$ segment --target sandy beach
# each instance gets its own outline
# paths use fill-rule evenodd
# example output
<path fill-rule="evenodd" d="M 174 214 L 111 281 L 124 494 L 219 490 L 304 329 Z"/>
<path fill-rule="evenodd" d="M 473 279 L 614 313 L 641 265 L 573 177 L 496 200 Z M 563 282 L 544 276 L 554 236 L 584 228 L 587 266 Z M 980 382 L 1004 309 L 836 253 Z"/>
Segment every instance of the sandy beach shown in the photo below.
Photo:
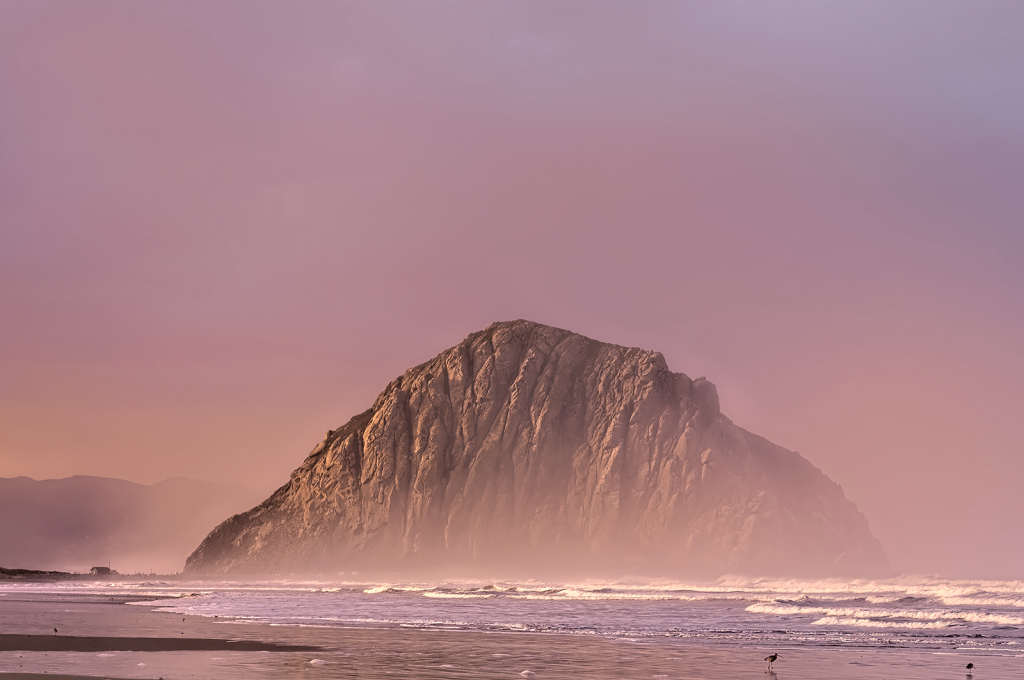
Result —
<path fill-rule="evenodd" d="M 33 594 L 6 592 L 0 599 L 0 672 L 6 680 L 42 677 L 89 677 L 175 680 L 189 678 L 525 678 L 763 678 L 799 680 L 817 678 L 965 678 L 964 665 L 970 660 L 976 664 L 975 678 L 1018 677 L 1023 666 L 1021 658 L 970 656 L 859 648 L 766 650 L 726 645 L 701 645 L 678 639 L 610 639 L 598 636 L 445 630 L 271 625 L 153 611 L 153 606 L 129 605 L 130 597 L 82 594 Z M 783 653 L 772 675 L 767 675 L 763 656 L 774 651 Z"/>

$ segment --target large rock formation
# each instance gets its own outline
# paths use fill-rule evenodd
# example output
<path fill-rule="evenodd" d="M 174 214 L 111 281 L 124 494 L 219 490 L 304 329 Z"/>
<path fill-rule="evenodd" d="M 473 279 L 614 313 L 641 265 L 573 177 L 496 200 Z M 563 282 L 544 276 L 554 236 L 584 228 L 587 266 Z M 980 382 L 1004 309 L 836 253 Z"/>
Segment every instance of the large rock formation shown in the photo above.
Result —
<path fill-rule="evenodd" d="M 700 577 L 736 573 L 804 576 L 874 574 L 888 570 L 886 558 L 863 516 L 835 483 L 802 457 L 738 427 L 719 412 L 719 398 L 713 383 L 670 371 L 660 353 L 602 343 L 562 330 L 525 321 L 496 323 L 391 382 L 371 407 L 325 437 L 282 487 L 260 506 L 220 524 L 187 559 L 186 574 L 309 573 L 554 576 L 627 574 Z"/>

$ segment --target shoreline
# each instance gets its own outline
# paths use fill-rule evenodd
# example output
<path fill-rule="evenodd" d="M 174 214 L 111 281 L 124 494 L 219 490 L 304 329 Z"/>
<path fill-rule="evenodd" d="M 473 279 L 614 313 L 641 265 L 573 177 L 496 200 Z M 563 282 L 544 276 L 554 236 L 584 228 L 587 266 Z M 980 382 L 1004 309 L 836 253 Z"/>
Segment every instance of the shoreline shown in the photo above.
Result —
<path fill-rule="evenodd" d="M 214 618 L 155 611 L 156 605 L 129 605 L 135 598 L 92 593 L 18 593 L 16 597 L 0 597 L 0 680 L 118 678 L 122 680 L 250 680 L 254 677 L 283 680 L 305 673 L 310 679 L 348 677 L 375 680 L 399 678 L 476 679 L 554 678 L 604 680 L 633 678 L 732 680 L 760 678 L 795 680 L 859 680 L 898 677 L 904 680 L 964 679 L 963 666 L 971 660 L 986 677 L 1018 677 L 1024 669 L 1024 658 L 932 653 L 919 651 L 838 647 L 765 649 L 744 643 L 707 645 L 681 638 L 611 638 L 595 635 L 509 631 L 452 630 L 399 627 L 383 628 L 277 624 L 230 618 Z M 763 657 L 776 651 L 783 655 L 767 677 Z"/>
<path fill-rule="evenodd" d="M 99 637 L 52 635 L 35 635 L 7 633 L 0 633 L 0 652 L 13 651 L 36 652 L 114 652 L 122 651 L 139 652 L 206 651 L 288 652 L 309 652 L 324 651 L 321 646 L 280 644 L 248 640 L 229 640 L 213 638 L 131 637 Z"/>
<path fill-rule="evenodd" d="M 0 567 L 0 582 L 21 583 L 28 583 L 66 581 L 106 582 L 128 579 L 149 579 L 176 580 L 180 578 L 181 574 L 165 575 L 153 573 L 141 574 L 121 574 L 117 572 L 100 575 L 89 573 L 70 572 Z"/>

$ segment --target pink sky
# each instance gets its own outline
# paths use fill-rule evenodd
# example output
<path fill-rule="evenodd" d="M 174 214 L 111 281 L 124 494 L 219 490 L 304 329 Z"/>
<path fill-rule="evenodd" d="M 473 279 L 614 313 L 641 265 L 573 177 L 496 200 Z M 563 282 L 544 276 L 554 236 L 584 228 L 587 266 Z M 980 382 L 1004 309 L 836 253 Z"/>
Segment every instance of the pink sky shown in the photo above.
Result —
<path fill-rule="evenodd" d="M 0 476 L 102 475 L 150 483 L 176 474 L 273 490 L 327 431 L 367 407 L 389 380 L 493 321 L 527 317 L 610 342 L 660 350 L 673 369 L 717 383 L 724 411 L 739 425 L 803 454 L 841 485 L 867 516 L 898 570 L 1024 579 L 1024 477 L 1020 417 L 1024 404 L 1024 45 L 1019 38 L 1024 6 L 1009 2 L 707 3 L 587 2 L 286 3 L 3 2 L 0 18 Z"/>

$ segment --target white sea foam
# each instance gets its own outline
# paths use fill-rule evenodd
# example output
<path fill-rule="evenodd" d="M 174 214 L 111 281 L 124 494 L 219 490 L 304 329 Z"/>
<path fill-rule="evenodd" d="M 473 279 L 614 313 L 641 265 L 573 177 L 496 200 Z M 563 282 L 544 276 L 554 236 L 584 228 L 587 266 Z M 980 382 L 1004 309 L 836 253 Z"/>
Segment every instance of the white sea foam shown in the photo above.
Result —
<path fill-rule="evenodd" d="M 363 594 L 385 594 L 410 593 L 416 593 L 423 592 L 433 589 L 429 587 L 398 585 L 380 585 L 367 588 L 363 590 Z"/>
<path fill-rule="evenodd" d="M 21 592 L 110 594 L 160 611 L 219 618 L 219 622 L 243 625 L 253 622 L 290 626 L 340 626 L 399 627 L 451 630 L 474 629 L 547 632 L 614 636 L 624 640 L 672 637 L 740 641 L 744 644 L 811 645 L 842 639 L 873 646 L 897 637 L 907 644 L 925 643 L 940 648 L 996 648 L 1019 653 L 1024 636 L 1024 582 L 953 580 L 930 577 L 905 577 L 874 581 L 755 579 L 727 577 L 706 584 L 669 580 L 584 580 L 573 582 L 450 581 L 439 583 L 405 582 L 287 581 L 219 582 L 214 581 L 0 584 L 0 595 Z M 888 627 L 890 635 L 877 632 Z"/>
<path fill-rule="evenodd" d="M 861 609 L 806 606 L 787 604 L 773 604 L 756 603 L 745 608 L 748 612 L 786 616 L 799 615 L 822 615 L 826 618 L 836 618 L 879 621 L 877 623 L 886 623 L 878 620 L 906 619 L 912 622 L 943 622 L 942 625 L 952 625 L 957 622 L 989 623 L 1005 625 L 1024 625 L 1024 618 L 972 611 L 940 611 L 897 609 Z"/>
<path fill-rule="evenodd" d="M 957 596 L 945 596 L 936 598 L 944 604 L 951 606 L 1002 606 L 1020 608 L 1024 608 L 1024 598 L 1019 598 L 1008 596 L 977 596 L 973 597 Z"/>
<path fill-rule="evenodd" d="M 894 628 L 927 629 L 947 628 L 950 624 L 946 622 L 905 622 L 879 621 L 868 619 L 834 616 L 826 616 L 812 622 L 815 625 L 840 626 L 878 628 Z"/>
<path fill-rule="evenodd" d="M 590 591 L 571 588 L 534 592 L 525 592 L 511 593 L 507 597 L 515 598 L 541 600 L 588 600 L 592 601 L 611 600 L 636 601 L 696 601 L 712 599 L 706 596 L 696 596 L 680 594 L 629 592 Z"/>

